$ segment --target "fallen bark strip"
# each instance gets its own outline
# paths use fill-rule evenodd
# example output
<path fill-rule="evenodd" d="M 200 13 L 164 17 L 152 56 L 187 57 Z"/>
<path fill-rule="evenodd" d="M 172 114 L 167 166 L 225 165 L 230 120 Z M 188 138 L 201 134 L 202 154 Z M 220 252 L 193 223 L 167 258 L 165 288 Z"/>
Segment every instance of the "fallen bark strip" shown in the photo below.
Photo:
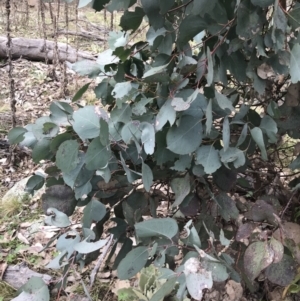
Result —
<path fill-rule="evenodd" d="M 29 60 L 38 61 L 44 61 L 53 62 L 55 55 L 55 42 L 47 40 L 46 39 L 46 43 L 43 39 L 32 39 L 20 37 L 21 38 L 12 38 L 12 49 L 11 51 L 13 59 L 17 59 L 21 57 Z M 88 60 L 92 61 L 96 60 L 95 56 L 87 52 L 79 51 L 67 44 L 58 42 L 57 45 L 59 57 L 59 61 L 62 62 L 69 61 L 67 62 L 73 63 L 80 60 Z M 3 36 L 0 36 L 0 58 L 3 59 L 7 58 L 7 38 Z"/>

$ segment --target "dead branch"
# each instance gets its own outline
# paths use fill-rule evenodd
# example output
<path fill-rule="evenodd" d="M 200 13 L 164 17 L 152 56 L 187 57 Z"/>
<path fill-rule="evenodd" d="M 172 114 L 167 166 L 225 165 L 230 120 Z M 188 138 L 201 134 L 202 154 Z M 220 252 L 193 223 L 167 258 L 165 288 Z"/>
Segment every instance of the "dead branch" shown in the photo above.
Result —
<path fill-rule="evenodd" d="M 17 59 L 21 57 L 29 60 L 38 61 L 45 61 L 52 62 L 54 58 L 55 47 L 55 43 L 52 41 L 46 40 L 46 44 L 43 39 L 32 39 L 20 37 L 21 38 L 11 38 L 11 51 L 12 59 Z M 73 63 L 79 60 L 89 60 L 93 61 L 96 59 L 95 56 L 87 52 L 79 51 L 69 45 L 62 43 L 57 43 L 59 60 L 61 62 L 67 61 Z M 0 36 L 0 59 L 7 59 L 7 38 L 3 36 Z"/>

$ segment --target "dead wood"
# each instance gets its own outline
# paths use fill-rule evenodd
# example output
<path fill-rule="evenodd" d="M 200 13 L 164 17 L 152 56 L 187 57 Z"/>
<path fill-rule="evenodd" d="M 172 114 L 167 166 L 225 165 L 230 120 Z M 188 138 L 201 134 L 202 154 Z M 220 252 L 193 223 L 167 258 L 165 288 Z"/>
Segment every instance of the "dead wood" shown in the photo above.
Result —
<path fill-rule="evenodd" d="M 21 38 L 12 38 L 12 59 L 17 59 L 21 57 L 29 60 L 36 61 L 45 61 L 52 62 L 55 57 L 55 42 L 47 40 L 45 41 L 42 39 L 32 39 L 20 37 Z M 63 62 L 67 61 L 73 63 L 80 60 L 89 60 L 93 61 L 97 58 L 91 54 L 87 52 L 79 51 L 67 44 L 58 42 L 57 45 L 59 62 Z M 4 59 L 7 58 L 7 38 L 3 36 L 0 36 L 0 58 Z"/>
<path fill-rule="evenodd" d="M 52 277 L 46 274 L 41 274 L 33 271 L 24 265 L 17 265 L 13 266 L 8 266 L 6 270 L 4 272 L 3 278 L 2 280 L 6 282 L 11 286 L 16 289 L 18 289 L 28 281 L 32 276 L 41 277 L 47 285 L 48 284 L 49 284 L 52 278 Z"/>

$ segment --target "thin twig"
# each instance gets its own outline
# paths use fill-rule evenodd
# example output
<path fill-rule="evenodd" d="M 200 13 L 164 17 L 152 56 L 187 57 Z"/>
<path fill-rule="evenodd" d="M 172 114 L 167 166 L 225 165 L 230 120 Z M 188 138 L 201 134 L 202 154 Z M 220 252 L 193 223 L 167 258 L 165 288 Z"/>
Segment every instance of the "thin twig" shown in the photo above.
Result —
<path fill-rule="evenodd" d="M 186 3 L 181 5 L 169 10 L 168 13 L 172 12 L 187 6 L 192 2 L 194 1 L 192 0 L 191 0 Z"/>
<path fill-rule="evenodd" d="M 101 255 L 98 260 L 96 265 L 91 273 L 90 280 L 90 284 L 89 289 L 91 289 L 95 280 L 96 275 L 98 272 L 98 271 L 100 268 L 103 261 L 106 256 L 109 249 L 113 240 L 113 235 L 111 235 Z"/>
<path fill-rule="evenodd" d="M 281 218 L 282 219 L 287 209 L 290 205 L 290 204 L 293 199 L 293 198 L 298 190 L 296 189 L 295 189 L 292 194 L 287 204 L 282 212 L 280 216 Z"/>

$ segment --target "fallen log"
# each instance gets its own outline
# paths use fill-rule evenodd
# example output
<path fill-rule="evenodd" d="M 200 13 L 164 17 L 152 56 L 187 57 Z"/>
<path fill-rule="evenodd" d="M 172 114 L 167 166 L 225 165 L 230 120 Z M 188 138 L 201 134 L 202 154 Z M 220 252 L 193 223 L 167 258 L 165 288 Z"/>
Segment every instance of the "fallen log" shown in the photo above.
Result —
<path fill-rule="evenodd" d="M 25 265 L 20 264 L 22 265 L 9 266 L 4 270 L 6 271 L 2 271 L 3 276 L 2 280 L 9 284 L 11 286 L 16 289 L 18 289 L 27 282 L 30 278 L 34 276 L 42 278 L 47 285 L 51 282 L 52 278 L 50 275 L 38 273 L 30 269 Z"/>
<path fill-rule="evenodd" d="M 55 50 L 56 46 L 55 42 L 47 40 L 39 39 L 34 39 L 19 37 L 21 38 L 12 38 L 12 42 L 11 49 L 12 59 L 17 59 L 21 57 L 29 60 L 38 61 L 44 61 L 53 62 L 55 57 Z M 97 60 L 95 56 L 87 52 L 82 51 L 78 51 L 73 47 L 64 43 L 57 42 L 58 59 L 61 63 L 67 61 L 71 63 L 82 60 L 88 60 L 92 61 Z M 0 58 L 3 59 L 7 58 L 7 38 L 0 35 Z"/>

